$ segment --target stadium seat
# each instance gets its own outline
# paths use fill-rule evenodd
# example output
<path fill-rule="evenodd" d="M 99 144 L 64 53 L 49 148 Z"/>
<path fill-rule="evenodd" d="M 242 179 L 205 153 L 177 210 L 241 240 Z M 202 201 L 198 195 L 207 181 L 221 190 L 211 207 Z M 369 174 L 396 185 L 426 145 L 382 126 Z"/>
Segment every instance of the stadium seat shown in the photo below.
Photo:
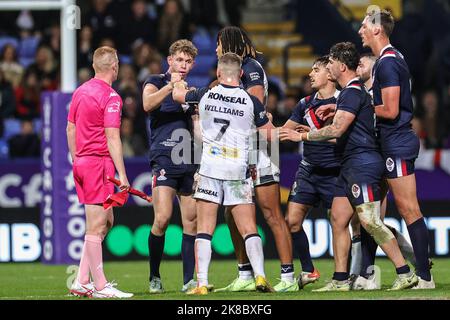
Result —
<path fill-rule="evenodd" d="M 7 44 L 11 44 L 17 49 L 19 45 L 19 41 L 16 38 L 7 36 L 8 37 L 0 37 L 0 52 L 2 51 L 4 46 Z"/>
<path fill-rule="evenodd" d="M 36 60 L 32 57 L 31 58 L 25 57 L 19 57 L 19 61 L 20 65 L 24 67 L 25 68 L 26 68 Z"/>
<path fill-rule="evenodd" d="M 34 132 L 39 135 L 41 133 L 42 125 L 42 120 L 39 118 L 35 119 L 33 121 Z"/>
<path fill-rule="evenodd" d="M 199 51 L 199 54 L 204 55 L 215 54 L 216 46 L 215 39 L 214 39 L 207 34 L 209 33 L 203 32 L 198 32 L 193 35 L 192 41 Z"/>
<path fill-rule="evenodd" d="M 19 57 L 24 58 L 34 58 L 36 53 L 37 48 L 39 44 L 39 38 L 31 36 L 24 39 L 20 42 L 19 53 Z"/>
<path fill-rule="evenodd" d="M 9 156 L 9 147 L 7 141 L 4 139 L 0 139 L 0 159 L 7 159 Z"/>
<path fill-rule="evenodd" d="M 128 55 L 119 55 L 119 60 L 121 64 L 131 64 L 133 63 L 133 59 L 132 56 Z"/>
<path fill-rule="evenodd" d="M 5 119 L 4 122 L 4 132 L 3 137 L 6 141 L 7 140 L 14 135 L 15 135 L 21 132 L 21 124 L 20 120 L 14 119 Z"/>
<path fill-rule="evenodd" d="M 187 79 L 187 81 L 190 87 L 192 86 L 197 88 L 210 86 L 209 85 L 209 81 L 210 82 L 209 76 L 193 76 L 189 75 Z"/>
<path fill-rule="evenodd" d="M 196 57 L 195 61 L 195 65 L 191 72 L 190 73 L 191 75 L 200 76 L 205 76 L 209 77 L 209 72 L 211 68 L 216 66 L 217 62 L 217 58 L 216 55 L 200 55 Z"/>

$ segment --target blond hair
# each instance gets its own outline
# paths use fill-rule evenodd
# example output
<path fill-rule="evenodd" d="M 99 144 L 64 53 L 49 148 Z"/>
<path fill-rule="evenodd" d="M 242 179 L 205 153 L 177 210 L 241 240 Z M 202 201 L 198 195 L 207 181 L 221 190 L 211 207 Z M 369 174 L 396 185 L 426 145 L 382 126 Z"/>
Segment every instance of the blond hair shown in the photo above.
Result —
<path fill-rule="evenodd" d="M 240 73 L 242 64 L 242 60 L 240 56 L 234 53 L 228 52 L 221 56 L 218 61 L 218 69 L 222 71 L 228 76 L 230 76 L 240 78 Z"/>
<path fill-rule="evenodd" d="M 169 52 L 170 57 L 178 52 L 184 53 L 190 56 L 194 59 L 197 55 L 198 54 L 198 50 L 192 42 L 186 39 L 176 40 L 171 46 L 170 45 Z"/>
<path fill-rule="evenodd" d="M 96 49 L 93 56 L 93 67 L 96 73 L 101 73 L 109 71 L 112 67 L 115 62 L 117 62 L 118 58 L 117 57 L 117 53 L 116 49 L 107 46 L 103 46 Z"/>

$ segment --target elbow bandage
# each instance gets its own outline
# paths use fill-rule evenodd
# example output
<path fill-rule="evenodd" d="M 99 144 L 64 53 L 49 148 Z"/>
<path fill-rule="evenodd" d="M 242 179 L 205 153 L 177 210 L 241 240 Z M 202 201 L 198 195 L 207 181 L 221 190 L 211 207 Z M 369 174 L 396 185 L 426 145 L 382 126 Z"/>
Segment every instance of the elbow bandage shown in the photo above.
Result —
<path fill-rule="evenodd" d="M 366 230 L 374 239 L 378 245 L 382 245 L 387 242 L 394 238 L 393 233 L 387 228 L 383 222 L 380 217 L 380 213 L 381 209 L 380 201 L 374 201 L 376 202 L 364 203 L 356 207 L 356 210 L 358 214 L 361 224 Z"/>

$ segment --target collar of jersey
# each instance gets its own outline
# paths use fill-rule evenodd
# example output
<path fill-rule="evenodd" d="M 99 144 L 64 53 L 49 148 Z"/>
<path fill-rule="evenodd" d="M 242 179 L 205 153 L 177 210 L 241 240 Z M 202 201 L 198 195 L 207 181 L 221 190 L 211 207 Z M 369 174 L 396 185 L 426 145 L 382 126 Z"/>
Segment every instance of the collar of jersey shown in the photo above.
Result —
<path fill-rule="evenodd" d="M 347 87 L 353 83 L 356 82 L 359 84 L 360 83 L 360 79 L 357 77 L 356 77 L 352 79 L 347 83 L 348 84 L 344 87 Z"/>
<path fill-rule="evenodd" d="M 235 89 L 233 88 L 238 88 L 241 86 L 232 86 L 224 84 L 219 84 L 223 87 L 226 88 Z"/>
<path fill-rule="evenodd" d="M 336 89 L 335 93 L 334 93 L 333 97 L 332 97 L 325 99 L 319 99 L 318 96 L 318 91 L 314 94 L 313 101 L 316 100 L 324 101 L 333 99 L 334 98 L 338 99 L 337 98 L 339 95 L 340 91 Z"/>
<path fill-rule="evenodd" d="M 390 49 L 394 49 L 392 45 L 390 43 L 384 47 L 380 52 L 380 57 L 383 56 L 384 53 Z"/>

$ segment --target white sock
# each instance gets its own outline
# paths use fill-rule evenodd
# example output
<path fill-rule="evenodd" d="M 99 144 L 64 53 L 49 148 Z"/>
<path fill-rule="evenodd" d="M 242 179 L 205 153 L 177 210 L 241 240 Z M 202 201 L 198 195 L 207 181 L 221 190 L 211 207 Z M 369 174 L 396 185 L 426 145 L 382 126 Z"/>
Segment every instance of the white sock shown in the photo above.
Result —
<path fill-rule="evenodd" d="M 261 276 L 265 277 L 264 266 L 264 257 L 261 238 L 258 234 L 252 234 L 246 236 L 245 240 L 245 244 L 246 252 L 251 264 L 255 276 Z"/>
<path fill-rule="evenodd" d="M 295 281 L 294 277 L 294 273 L 293 272 L 291 273 L 281 273 L 281 278 L 282 282 L 283 280 L 291 283 Z"/>
<path fill-rule="evenodd" d="M 359 275 L 361 270 L 362 260 L 362 259 L 361 241 L 359 237 L 359 241 L 355 242 L 352 241 L 351 252 L 351 260 L 350 275 Z"/>
<path fill-rule="evenodd" d="M 240 279 L 243 280 L 249 280 L 254 278 L 253 271 L 253 270 L 250 263 L 247 263 L 243 264 L 238 264 L 239 276 Z"/>
<path fill-rule="evenodd" d="M 195 255 L 197 266 L 197 276 L 198 286 L 208 286 L 208 272 L 209 266 L 211 259 L 211 252 L 212 254 L 211 245 L 211 240 L 206 237 L 198 237 L 205 234 L 198 234 L 195 242 Z"/>

